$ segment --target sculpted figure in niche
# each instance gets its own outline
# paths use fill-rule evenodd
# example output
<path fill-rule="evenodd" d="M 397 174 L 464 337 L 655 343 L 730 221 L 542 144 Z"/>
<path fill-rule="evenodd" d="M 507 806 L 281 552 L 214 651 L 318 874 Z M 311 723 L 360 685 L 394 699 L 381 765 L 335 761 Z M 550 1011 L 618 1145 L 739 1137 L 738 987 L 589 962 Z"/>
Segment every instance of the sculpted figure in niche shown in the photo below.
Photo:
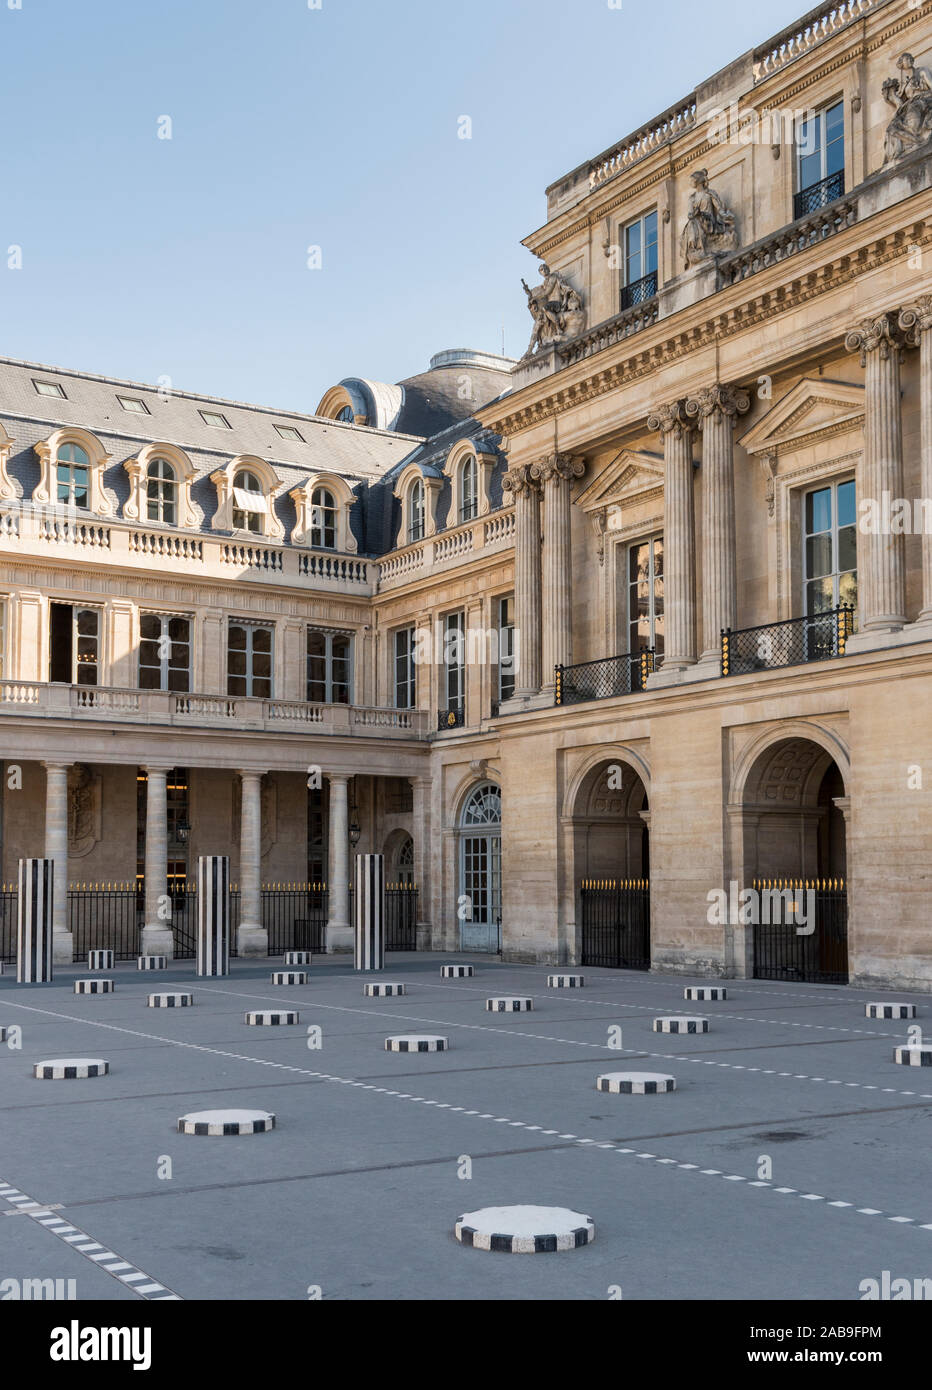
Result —
<path fill-rule="evenodd" d="M 734 214 L 728 210 L 720 196 L 708 186 L 708 172 L 700 168 L 691 175 L 693 190 L 689 200 L 687 220 L 681 236 L 681 249 L 687 269 L 716 254 L 734 251 L 738 245 Z"/>
<path fill-rule="evenodd" d="M 898 59 L 897 66 L 900 76 L 888 78 L 883 84 L 882 90 L 885 100 L 897 111 L 886 130 L 884 163 L 888 164 L 926 143 L 932 136 L 932 88 L 924 72 L 916 67 L 912 54 L 905 53 Z"/>
<path fill-rule="evenodd" d="M 525 358 L 532 356 L 539 349 L 573 336 L 582 331 L 585 316 L 581 296 L 560 272 L 553 271 L 544 263 L 538 267 L 543 282 L 532 290 L 522 278 L 522 285 L 527 296 L 529 310 L 534 320 L 534 328 Z"/>

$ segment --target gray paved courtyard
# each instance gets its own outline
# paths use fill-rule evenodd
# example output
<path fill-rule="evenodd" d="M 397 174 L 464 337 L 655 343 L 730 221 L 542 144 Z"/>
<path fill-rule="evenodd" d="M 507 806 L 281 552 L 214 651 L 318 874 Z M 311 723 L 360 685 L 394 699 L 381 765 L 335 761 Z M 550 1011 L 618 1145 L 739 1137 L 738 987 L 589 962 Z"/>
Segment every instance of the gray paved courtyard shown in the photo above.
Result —
<path fill-rule="evenodd" d="M 0 1278 L 74 1278 L 78 1299 L 138 1300 L 166 1289 L 184 1299 L 306 1299 L 317 1286 L 323 1299 L 607 1299 L 613 1286 L 627 1299 L 858 1299 L 865 1279 L 932 1277 L 932 1203 L 924 1160 L 932 1111 L 932 1070 L 896 1066 L 891 1055 L 911 1024 L 864 1018 L 868 998 L 916 1002 L 920 1027 L 932 1013 L 929 997 L 760 981 L 730 981 L 724 1003 L 685 1003 L 684 985 L 709 981 L 587 969 L 584 990 L 548 990 L 546 970 L 476 958 L 473 979 L 441 980 L 439 966 L 457 956 L 392 956 L 382 979 L 406 982 L 405 997 L 368 999 L 347 961 L 313 964 L 306 986 L 272 987 L 274 961 L 235 965 L 227 978 L 197 980 L 191 961 L 154 974 L 118 964 L 114 995 L 74 996 L 74 971 L 61 970 L 52 986 L 18 987 L 9 970 L 0 980 L 0 1026 L 22 1028 L 22 1048 L 0 1050 Z M 485 1253 L 460 1246 L 451 1234 L 457 1216 L 477 1207 L 525 1202 L 573 1207 L 596 1221 L 596 1243 L 578 1251 L 537 1257 Z M 277 1116 L 273 1133 L 234 1138 L 188 1137 L 174 1130 L 181 1113 L 219 1107 L 267 1109 Z M 598 1073 L 629 1068 L 673 1073 L 679 1089 L 661 1096 L 607 1095 L 594 1089 Z M 64 1056 L 108 1058 L 111 1075 L 80 1081 L 36 1081 L 32 1063 Z M 385 1052 L 386 1035 L 421 1031 L 447 1035 L 449 1052 L 411 1055 Z M 708 1035 L 666 1036 L 650 1029 L 656 1014 L 697 1013 L 712 1020 Z M 246 1027 L 245 1010 L 288 1006 L 301 1011 L 297 1027 Z M 484 999 L 500 993 L 533 994 L 534 1012 L 504 1015 L 485 1012 Z M 145 1008 L 148 992 L 183 987 L 194 992 L 193 1008 Z M 103 1251 L 126 1267 L 109 1272 L 93 1259 Z M 322 1048 L 309 1049 L 307 1029 L 322 1029 Z M 173 1161 L 170 1180 L 157 1176 L 165 1155 Z M 623 1049 L 610 1047 L 610 1030 L 621 1027 Z"/>

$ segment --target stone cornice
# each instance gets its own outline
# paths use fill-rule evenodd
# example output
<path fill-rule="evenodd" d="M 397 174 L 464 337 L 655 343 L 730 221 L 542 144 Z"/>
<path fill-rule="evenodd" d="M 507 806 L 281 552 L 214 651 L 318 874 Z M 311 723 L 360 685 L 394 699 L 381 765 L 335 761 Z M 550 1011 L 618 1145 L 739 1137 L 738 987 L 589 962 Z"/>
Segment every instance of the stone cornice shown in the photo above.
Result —
<path fill-rule="evenodd" d="M 627 339 L 585 360 L 586 376 L 576 380 L 559 380 L 569 376 L 572 367 L 514 393 L 523 403 L 508 395 L 475 413 L 485 426 L 502 435 L 513 436 L 575 407 L 604 396 L 759 324 L 793 310 L 883 266 L 907 257 L 915 246 L 932 247 L 932 212 L 891 226 L 860 243 L 867 224 L 860 223 L 835 236 L 828 245 L 835 254 L 817 265 L 794 264 L 795 273 L 789 282 L 779 283 L 779 275 L 787 270 L 782 262 L 753 278 L 725 288 L 692 308 L 708 315 L 703 322 L 688 322 L 693 314 L 687 309 L 669 320 L 659 320 L 636 336 L 637 351 L 631 351 L 632 339 Z M 902 203 L 888 211 L 903 218 Z M 736 302 L 736 295 L 744 288 L 745 296 Z"/>

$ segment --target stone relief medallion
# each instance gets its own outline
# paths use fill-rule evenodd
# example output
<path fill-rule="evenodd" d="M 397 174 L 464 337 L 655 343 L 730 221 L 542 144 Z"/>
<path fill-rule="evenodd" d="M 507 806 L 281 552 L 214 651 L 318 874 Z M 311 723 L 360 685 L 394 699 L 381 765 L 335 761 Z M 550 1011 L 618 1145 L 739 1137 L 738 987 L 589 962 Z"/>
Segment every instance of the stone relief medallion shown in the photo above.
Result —
<path fill-rule="evenodd" d="M 86 765 L 77 764 L 68 771 L 68 826 L 69 858 L 85 858 L 101 840 L 101 776 L 92 772 Z"/>

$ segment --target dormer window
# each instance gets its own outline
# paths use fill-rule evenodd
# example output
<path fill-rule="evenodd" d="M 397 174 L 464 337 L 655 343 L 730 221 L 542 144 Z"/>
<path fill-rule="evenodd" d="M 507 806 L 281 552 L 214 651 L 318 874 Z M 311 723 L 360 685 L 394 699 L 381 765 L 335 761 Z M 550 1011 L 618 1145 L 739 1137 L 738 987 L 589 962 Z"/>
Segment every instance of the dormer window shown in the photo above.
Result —
<path fill-rule="evenodd" d="M 412 483 L 408 496 L 408 514 L 407 537 L 409 544 L 423 539 L 425 535 L 425 498 L 423 481 L 419 478 Z"/>
<path fill-rule="evenodd" d="M 69 443 L 63 445 L 58 449 L 56 457 L 56 493 L 57 501 L 72 507 L 87 509 L 89 505 L 90 461 L 86 451 L 77 444 Z"/>
<path fill-rule="evenodd" d="M 337 421 L 353 424 L 355 423 L 355 412 L 351 406 L 347 405 L 341 409 L 336 417 Z"/>
<path fill-rule="evenodd" d="M 316 548 L 325 549 L 335 549 L 337 542 L 337 506 L 333 495 L 327 488 L 319 487 L 312 492 L 311 521 L 311 545 Z"/>
<path fill-rule="evenodd" d="M 622 282 L 621 309 L 626 310 L 655 296 L 658 288 L 658 232 L 657 211 L 653 210 L 622 228 Z"/>
<path fill-rule="evenodd" d="M 173 467 L 165 459 L 156 458 L 147 467 L 146 494 L 147 520 L 169 525 L 175 525 L 177 521 L 178 507 L 178 484 Z"/>
<path fill-rule="evenodd" d="M 845 188 L 844 103 L 840 100 L 816 112 L 799 127 L 797 149 L 797 192 L 794 199 L 794 220 L 822 208 L 843 195 Z"/>
<path fill-rule="evenodd" d="M 268 509 L 259 479 L 248 470 L 240 470 L 234 476 L 233 487 L 232 525 L 234 530 L 243 530 L 262 535 L 262 517 Z"/>
<path fill-rule="evenodd" d="M 474 519 L 478 516 L 478 466 L 476 456 L 471 453 L 464 458 L 460 471 L 460 494 L 459 519 L 461 524 Z"/>

